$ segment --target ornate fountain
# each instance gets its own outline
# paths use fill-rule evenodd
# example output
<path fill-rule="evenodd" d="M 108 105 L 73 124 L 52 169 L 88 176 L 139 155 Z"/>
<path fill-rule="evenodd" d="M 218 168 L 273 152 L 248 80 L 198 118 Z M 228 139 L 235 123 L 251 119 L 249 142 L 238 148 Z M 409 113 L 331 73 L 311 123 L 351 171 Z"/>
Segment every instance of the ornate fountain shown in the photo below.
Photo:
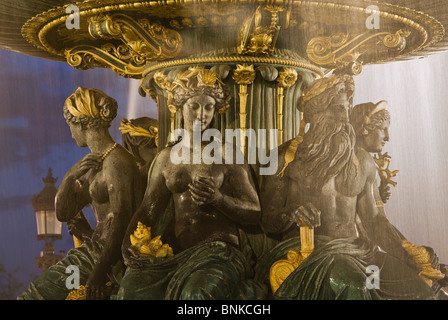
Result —
<path fill-rule="evenodd" d="M 251 129 L 277 129 L 277 135 L 268 139 L 262 147 L 269 150 L 303 133 L 302 113 L 297 109 L 297 103 L 305 88 L 317 80 L 332 74 L 360 75 L 363 65 L 387 63 L 418 58 L 446 50 L 448 43 L 445 28 L 448 24 L 448 14 L 439 8 L 448 6 L 448 1 L 439 1 L 437 5 L 422 1 L 381 0 L 376 2 L 361 0 L 303 1 L 295 0 L 212 0 L 135 1 L 129 0 L 105 0 L 72 2 L 51 0 L 27 1 L 0 0 L 0 48 L 42 58 L 65 62 L 77 69 L 108 68 L 114 71 L 118 76 L 140 80 L 139 93 L 152 99 L 157 103 L 159 125 L 158 138 L 159 151 L 168 142 L 171 132 L 181 125 L 180 114 L 168 105 L 167 89 L 178 74 L 193 66 L 201 66 L 213 71 L 229 86 L 232 98 L 226 111 L 214 116 L 218 129 L 240 129 L 244 133 Z M 241 148 L 246 153 L 249 141 L 242 135 Z"/>

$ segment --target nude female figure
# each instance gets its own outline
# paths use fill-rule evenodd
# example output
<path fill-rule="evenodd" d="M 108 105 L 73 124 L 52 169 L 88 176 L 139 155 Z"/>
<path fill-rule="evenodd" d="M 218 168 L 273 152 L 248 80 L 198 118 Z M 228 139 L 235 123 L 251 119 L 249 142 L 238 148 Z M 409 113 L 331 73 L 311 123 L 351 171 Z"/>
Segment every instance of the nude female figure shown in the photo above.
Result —
<path fill-rule="evenodd" d="M 73 221 L 84 207 L 91 205 L 96 216 L 97 224 L 95 229 L 83 237 L 84 242 L 80 247 L 70 250 L 65 259 L 51 268 L 27 288 L 19 298 L 28 299 L 65 299 L 70 291 L 66 285 L 65 280 L 70 274 L 65 269 L 70 265 L 78 267 L 80 272 L 80 284 L 85 286 L 85 299 L 107 299 L 106 284 L 109 280 L 108 276 L 112 271 L 113 266 L 119 265 L 121 260 L 121 245 L 126 228 L 142 197 L 142 185 L 140 175 L 135 160 L 127 150 L 113 140 L 108 131 L 112 121 L 117 115 L 117 102 L 101 91 L 94 89 L 78 88 L 64 103 L 64 116 L 74 139 L 79 147 L 88 147 L 91 152 L 73 165 L 65 174 L 56 194 L 55 205 L 58 220 L 71 223 L 70 228 L 76 229 L 78 224 L 85 225 L 82 221 Z"/>
<path fill-rule="evenodd" d="M 170 102 L 181 112 L 185 134 L 178 143 L 162 150 L 155 159 L 148 183 L 148 187 L 142 204 L 133 217 L 123 244 L 123 253 L 126 262 L 132 269 L 138 269 L 143 267 L 132 248 L 129 237 L 140 222 L 147 226 L 155 226 L 162 216 L 172 196 L 174 202 L 173 235 L 167 240 L 162 235 L 162 240 L 169 242 L 175 253 L 183 253 L 203 245 L 218 244 L 227 250 L 240 249 L 239 226 L 256 225 L 260 217 L 260 206 L 257 193 L 247 164 L 194 163 L 193 136 L 194 125 L 202 133 L 211 127 L 215 111 L 226 107 L 230 96 L 228 89 L 212 71 L 199 67 L 191 68 L 177 76 L 172 85 L 170 95 Z M 234 274 L 233 268 L 225 263 L 219 265 L 215 262 L 203 265 L 197 273 L 193 273 L 181 286 L 180 293 L 175 298 L 187 299 L 208 298 L 229 298 L 237 283 L 211 276 L 217 269 L 224 268 L 223 274 Z M 189 155 L 183 157 L 184 163 L 172 163 L 172 150 L 181 150 Z M 155 296 L 155 289 L 148 290 L 148 295 L 136 298 L 168 298 L 165 287 Z M 124 299 L 131 298 L 132 286 L 123 281 L 127 291 L 123 287 Z M 201 153 L 211 142 L 200 141 Z M 204 285 L 210 287 L 210 283 L 215 283 L 214 289 L 204 289 Z M 183 259 L 174 269 L 187 263 Z M 173 283 L 165 285 L 170 287 Z"/>

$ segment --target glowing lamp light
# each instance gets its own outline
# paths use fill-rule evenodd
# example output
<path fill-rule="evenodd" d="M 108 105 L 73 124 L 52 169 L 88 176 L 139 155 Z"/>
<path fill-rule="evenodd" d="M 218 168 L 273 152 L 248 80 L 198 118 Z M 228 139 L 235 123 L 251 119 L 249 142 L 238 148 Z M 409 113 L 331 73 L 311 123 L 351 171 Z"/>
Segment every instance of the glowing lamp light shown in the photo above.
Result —
<path fill-rule="evenodd" d="M 37 195 L 33 197 L 32 202 L 36 216 L 37 228 L 37 240 L 56 239 L 62 239 L 62 223 L 56 218 L 55 203 L 55 197 L 57 190 L 55 186 L 57 179 L 52 176 L 52 171 L 50 168 L 46 177 L 42 179 L 45 185 L 41 192 Z"/>

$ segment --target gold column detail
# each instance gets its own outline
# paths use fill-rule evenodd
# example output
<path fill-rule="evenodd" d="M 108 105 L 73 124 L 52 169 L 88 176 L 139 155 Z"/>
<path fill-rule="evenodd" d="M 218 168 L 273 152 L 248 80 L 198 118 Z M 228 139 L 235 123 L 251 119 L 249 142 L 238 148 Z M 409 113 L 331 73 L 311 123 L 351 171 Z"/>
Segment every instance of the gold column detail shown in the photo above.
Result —
<path fill-rule="evenodd" d="M 305 259 L 314 251 L 314 229 L 309 227 L 305 224 L 304 225 L 300 227 L 301 250 L 300 252 L 304 260 Z"/>
<path fill-rule="evenodd" d="M 249 65 L 245 64 L 241 65 L 238 64 L 236 68 L 233 73 L 233 78 L 239 86 L 240 112 L 239 111 L 240 123 L 240 130 L 241 135 L 240 139 L 241 145 L 241 151 L 245 154 L 246 148 L 245 133 L 247 128 L 246 124 L 247 112 L 247 95 L 248 97 L 247 89 L 248 85 L 252 83 L 255 79 L 256 75 L 253 65 Z"/>
<path fill-rule="evenodd" d="M 284 89 L 292 86 L 297 80 L 297 72 L 295 69 L 287 67 L 282 70 L 279 74 L 277 81 L 278 82 L 277 87 L 277 118 L 278 140 L 278 145 L 281 145 L 283 142 L 283 111 Z"/>

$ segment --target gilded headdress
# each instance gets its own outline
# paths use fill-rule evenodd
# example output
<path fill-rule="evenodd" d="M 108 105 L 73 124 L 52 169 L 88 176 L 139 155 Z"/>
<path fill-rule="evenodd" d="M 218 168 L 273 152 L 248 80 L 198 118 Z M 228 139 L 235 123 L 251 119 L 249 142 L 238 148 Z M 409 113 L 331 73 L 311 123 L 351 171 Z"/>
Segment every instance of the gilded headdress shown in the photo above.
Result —
<path fill-rule="evenodd" d="M 197 67 L 191 67 L 187 70 L 178 74 L 172 83 L 168 82 L 166 78 L 161 74 L 156 74 L 154 78 L 157 84 L 168 93 L 168 107 L 172 113 L 176 112 L 189 98 L 201 94 L 207 94 L 214 98 L 216 102 L 216 108 L 220 114 L 224 113 L 229 107 L 229 102 L 231 98 L 228 86 L 224 84 L 218 75 L 212 71 L 203 67 L 195 66 Z"/>
<path fill-rule="evenodd" d="M 71 95 L 67 98 L 64 104 L 64 114 L 67 120 L 77 123 L 82 123 L 86 124 L 90 122 L 98 122 L 102 120 L 105 124 L 110 125 L 117 113 L 117 102 L 112 98 L 108 96 L 103 92 L 99 90 L 90 88 L 89 89 L 78 87 L 78 89 Z"/>

